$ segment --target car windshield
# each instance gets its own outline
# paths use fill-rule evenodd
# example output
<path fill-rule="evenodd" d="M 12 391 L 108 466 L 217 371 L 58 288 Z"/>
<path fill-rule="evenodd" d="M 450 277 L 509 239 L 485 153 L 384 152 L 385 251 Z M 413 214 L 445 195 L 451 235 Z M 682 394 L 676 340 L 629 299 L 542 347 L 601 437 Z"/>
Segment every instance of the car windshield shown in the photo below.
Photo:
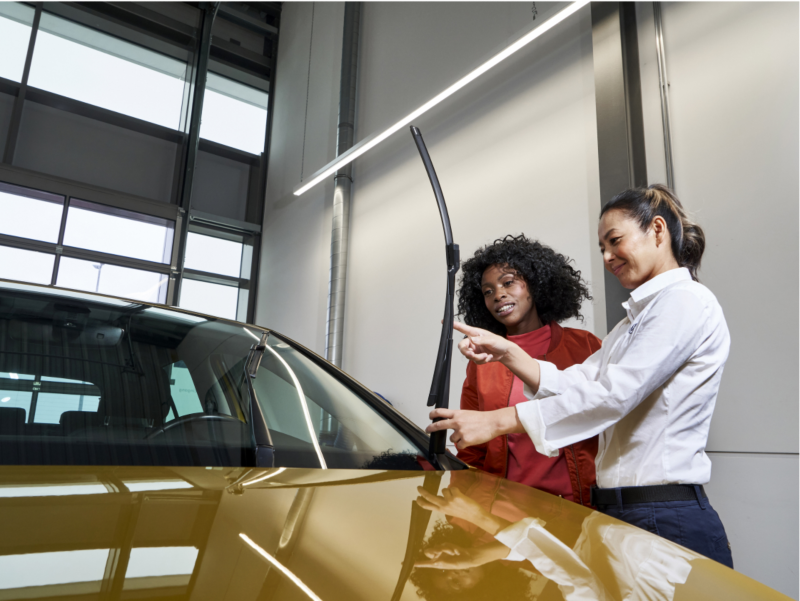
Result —
<path fill-rule="evenodd" d="M 3 284 L 0 288 L 0 464 L 249 466 L 267 463 L 275 467 L 421 469 L 418 446 L 389 418 L 383 402 L 353 389 L 286 340 L 255 327 L 132 302 L 30 286 Z"/>

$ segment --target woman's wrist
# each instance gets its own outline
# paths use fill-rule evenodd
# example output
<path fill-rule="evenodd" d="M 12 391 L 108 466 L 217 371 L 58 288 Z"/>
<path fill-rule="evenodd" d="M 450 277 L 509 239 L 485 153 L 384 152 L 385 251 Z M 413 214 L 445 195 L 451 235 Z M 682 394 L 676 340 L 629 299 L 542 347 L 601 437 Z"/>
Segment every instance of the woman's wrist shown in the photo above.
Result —
<path fill-rule="evenodd" d="M 515 433 L 521 433 L 525 431 L 522 423 L 519 418 L 515 407 L 508 407 L 490 412 L 492 420 L 492 426 L 493 434 L 492 438 L 496 438 L 497 436 Z"/>
<path fill-rule="evenodd" d="M 504 365 L 515 375 L 523 381 L 531 390 L 534 394 L 538 391 L 540 380 L 540 368 L 537 360 L 533 358 L 529 355 L 517 345 L 512 345 L 504 355 L 500 361 Z"/>

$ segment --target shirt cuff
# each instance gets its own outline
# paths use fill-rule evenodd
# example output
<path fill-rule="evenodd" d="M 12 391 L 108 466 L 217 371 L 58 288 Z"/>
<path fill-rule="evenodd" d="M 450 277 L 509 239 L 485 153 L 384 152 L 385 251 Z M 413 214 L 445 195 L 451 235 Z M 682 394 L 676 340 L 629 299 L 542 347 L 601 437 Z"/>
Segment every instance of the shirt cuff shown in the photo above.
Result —
<path fill-rule="evenodd" d="M 494 538 L 510 549 L 509 555 L 505 559 L 511 561 L 523 561 L 527 559 L 525 555 L 516 550 L 520 543 L 527 540 L 527 534 L 531 526 L 535 524 L 543 527 L 546 524 L 538 518 L 529 517 L 512 524 L 497 534 Z"/>
<path fill-rule="evenodd" d="M 519 420 L 532 441 L 536 449 L 539 453 L 548 457 L 557 457 L 559 453 L 559 448 L 553 445 L 545 439 L 546 431 L 546 427 L 541 412 L 539 399 L 520 403 L 515 406 Z"/>
<path fill-rule="evenodd" d="M 545 361 L 537 360 L 540 370 L 540 382 L 538 392 L 534 394 L 526 383 L 524 384 L 523 393 L 529 400 L 537 400 L 555 395 L 561 392 L 556 389 L 559 376 L 559 369 L 553 364 Z"/>

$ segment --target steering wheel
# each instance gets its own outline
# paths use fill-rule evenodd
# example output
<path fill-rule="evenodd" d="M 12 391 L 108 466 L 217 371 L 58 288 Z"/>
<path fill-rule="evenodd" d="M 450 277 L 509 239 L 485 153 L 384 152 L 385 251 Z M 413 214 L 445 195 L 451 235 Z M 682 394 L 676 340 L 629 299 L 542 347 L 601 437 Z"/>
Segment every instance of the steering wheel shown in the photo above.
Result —
<path fill-rule="evenodd" d="M 167 431 L 191 422 L 204 421 L 212 421 L 234 422 L 241 425 L 245 423 L 238 419 L 230 416 L 214 414 L 191 414 L 176 419 L 146 435 L 143 440 L 151 439 L 162 435 Z"/>

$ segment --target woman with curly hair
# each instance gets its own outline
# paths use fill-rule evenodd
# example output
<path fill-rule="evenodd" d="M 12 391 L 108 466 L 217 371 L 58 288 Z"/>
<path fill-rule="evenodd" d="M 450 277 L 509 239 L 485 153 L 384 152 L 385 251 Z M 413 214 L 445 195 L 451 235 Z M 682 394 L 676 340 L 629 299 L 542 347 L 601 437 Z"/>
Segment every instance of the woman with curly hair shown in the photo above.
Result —
<path fill-rule="evenodd" d="M 458 308 L 466 323 L 508 338 L 534 358 L 552 362 L 562 369 L 583 361 L 600 348 L 601 341 L 589 332 L 559 326 L 560 322 L 572 317 L 581 318 L 581 302 L 592 299 L 579 271 L 572 267 L 568 258 L 537 242 L 522 236 L 508 236 L 480 249 L 463 265 Z M 560 450 L 557 457 L 547 457 L 537 452 L 527 433 L 513 433 L 458 451 L 458 457 L 477 468 L 537 488 L 583 505 L 590 505 L 590 489 L 595 483 L 594 461 L 597 450 L 597 437 L 570 445 Z M 470 361 L 462 391 L 461 410 L 491 411 L 524 402 L 523 382 L 499 362 L 479 365 Z"/>

